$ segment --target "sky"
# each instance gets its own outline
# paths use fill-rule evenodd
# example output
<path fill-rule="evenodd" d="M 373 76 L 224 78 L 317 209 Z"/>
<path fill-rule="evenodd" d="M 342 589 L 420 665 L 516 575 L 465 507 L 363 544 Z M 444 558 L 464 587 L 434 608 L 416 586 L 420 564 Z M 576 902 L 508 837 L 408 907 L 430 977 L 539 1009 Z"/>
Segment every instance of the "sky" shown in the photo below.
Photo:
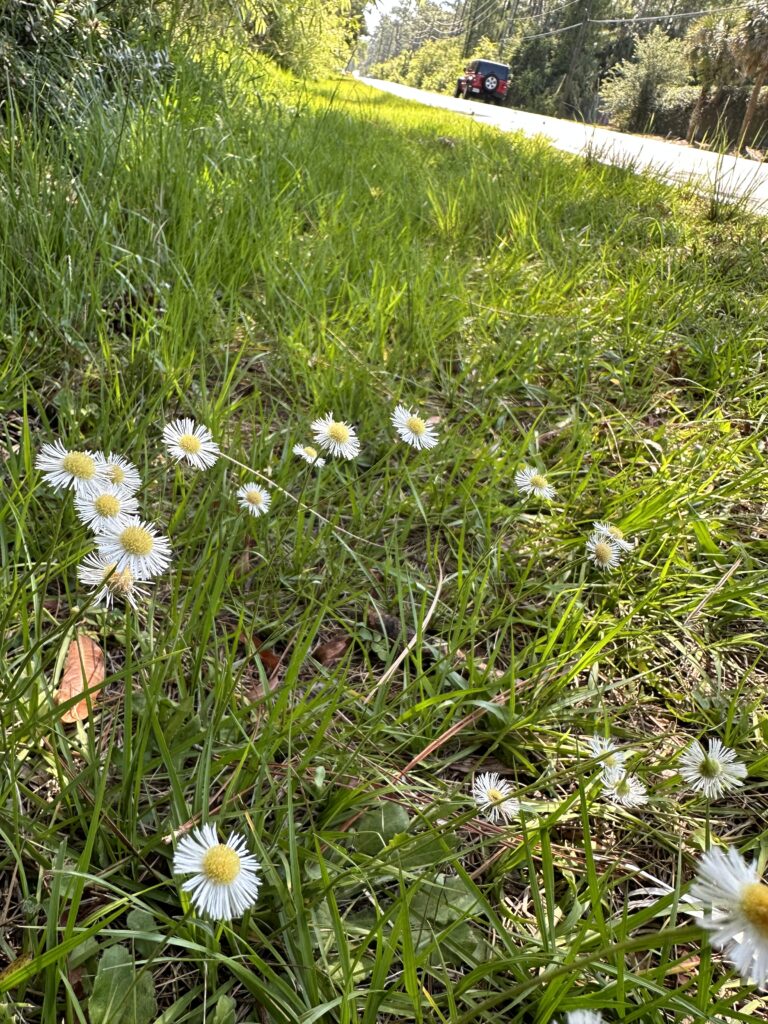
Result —
<path fill-rule="evenodd" d="M 387 13 L 393 9 L 402 0 L 379 0 L 376 4 L 370 3 L 365 12 L 368 31 L 371 33 L 383 14 Z"/>

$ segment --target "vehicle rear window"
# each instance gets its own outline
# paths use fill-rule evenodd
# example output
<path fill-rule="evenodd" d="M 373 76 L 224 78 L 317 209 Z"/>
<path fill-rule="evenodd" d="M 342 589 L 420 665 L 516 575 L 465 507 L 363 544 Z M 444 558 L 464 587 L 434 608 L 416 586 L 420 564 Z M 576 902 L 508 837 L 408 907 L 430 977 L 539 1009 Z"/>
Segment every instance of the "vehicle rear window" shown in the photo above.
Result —
<path fill-rule="evenodd" d="M 476 70 L 484 74 L 492 73 L 501 79 L 507 79 L 508 77 L 509 68 L 507 65 L 495 63 L 488 61 L 478 61 L 477 64 Z"/>

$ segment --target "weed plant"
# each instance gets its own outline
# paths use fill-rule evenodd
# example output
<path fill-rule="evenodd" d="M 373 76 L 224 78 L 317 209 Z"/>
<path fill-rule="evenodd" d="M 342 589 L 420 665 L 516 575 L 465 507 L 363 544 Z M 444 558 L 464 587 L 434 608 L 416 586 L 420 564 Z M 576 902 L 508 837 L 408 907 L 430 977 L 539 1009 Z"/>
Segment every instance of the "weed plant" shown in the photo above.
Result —
<path fill-rule="evenodd" d="M 754 1021 L 768 1014 L 768 999 L 709 951 L 689 887 L 700 852 L 723 841 L 763 860 L 766 847 L 766 374 L 766 224 L 743 216 L 713 225 L 704 203 L 651 179 L 552 152 L 545 144 L 480 128 L 460 116 L 414 107 L 345 79 L 305 88 L 252 59 L 193 61 L 174 54 L 175 80 L 146 103 L 92 104 L 86 124 L 53 132 L 8 119 L 0 143 L 2 488 L 0 854 L 6 1018 L 28 1021 L 427 1022 L 546 1024 L 576 1010 L 600 1010 L 608 1022 Z M 75 574 L 94 540 L 33 468 L 40 447 L 60 436 L 66 444 L 123 453 L 142 471 L 141 512 L 169 534 L 175 560 L 136 611 L 97 607 Z M 262 868 L 258 903 L 241 920 L 219 925 L 194 913 L 171 871 L 179 831 L 210 821 L 243 835 Z M 226 459 L 202 473 L 172 464 L 161 441 L 164 425 L 186 415 L 206 425 L 227 455 L 272 484 L 269 514 L 253 518 L 239 508 L 235 491 L 252 476 Z M 53 697 L 73 631 L 88 631 L 107 653 L 107 681 L 85 722 L 65 726 Z M 702 799 L 678 773 L 680 754 L 697 738 L 723 740 L 749 768 L 743 787 L 715 800 Z M 314 470 L 291 451 L 328 410 L 357 427 L 361 456 Z M 648 803 L 629 808 L 608 800 L 588 738 L 610 735 L 648 790 Z M 398 401 L 438 418 L 439 446 L 419 453 L 398 442 L 389 420 Z M 599 572 L 585 548 L 595 520 L 617 523 L 634 545 L 614 572 Z M 490 821 L 472 801 L 473 778 L 498 772 L 520 803 L 517 817 Z M 521 494 L 513 480 L 523 465 L 544 469 L 557 493 L 549 503 Z"/>

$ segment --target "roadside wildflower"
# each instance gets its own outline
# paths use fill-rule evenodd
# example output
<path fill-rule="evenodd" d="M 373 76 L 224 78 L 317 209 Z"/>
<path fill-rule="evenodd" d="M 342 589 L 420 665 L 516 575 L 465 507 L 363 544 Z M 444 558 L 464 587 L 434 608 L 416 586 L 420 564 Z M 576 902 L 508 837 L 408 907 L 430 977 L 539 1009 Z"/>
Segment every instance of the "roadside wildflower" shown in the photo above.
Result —
<path fill-rule="evenodd" d="M 601 1012 L 586 1010 L 571 1011 L 566 1013 L 566 1024 L 602 1024 L 603 1018 Z"/>
<path fill-rule="evenodd" d="M 324 418 L 313 421 L 311 427 L 316 442 L 324 449 L 328 450 L 335 456 L 339 456 L 349 460 L 354 459 L 360 452 L 360 443 L 352 427 L 343 422 L 334 420 L 333 413 L 329 412 Z"/>
<path fill-rule="evenodd" d="M 167 538 L 158 534 L 156 527 L 141 520 L 137 515 L 129 518 L 126 523 L 112 525 L 96 538 L 100 554 L 108 561 L 116 564 L 117 570 L 130 569 L 135 579 L 147 579 L 158 575 L 165 571 L 171 561 L 171 548 Z"/>
<path fill-rule="evenodd" d="M 628 808 L 637 807 L 647 803 L 647 789 L 636 776 L 630 774 L 623 769 L 619 769 L 612 772 L 603 774 L 603 782 L 607 798 L 617 804 Z"/>
<path fill-rule="evenodd" d="M 292 449 L 293 453 L 301 458 L 308 463 L 319 468 L 326 464 L 326 460 L 319 455 L 318 450 L 309 445 L 304 446 L 297 444 Z"/>
<path fill-rule="evenodd" d="M 181 887 L 188 893 L 195 909 L 218 921 L 226 921 L 240 916 L 256 903 L 260 884 L 258 873 L 260 866 L 255 857 L 247 852 L 246 840 L 238 834 L 231 834 L 225 845 L 220 843 L 213 825 L 204 825 L 179 841 L 173 860 L 173 874 L 194 874 Z"/>
<path fill-rule="evenodd" d="M 555 488 L 549 484 L 545 475 L 535 468 L 525 466 L 516 473 L 514 479 L 515 484 L 519 491 L 527 495 L 533 495 L 544 500 L 551 500 L 555 494 Z"/>
<path fill-rule="evenodd" d="M 95 592 L 94 599 L 95 604 L 104 603 L 107 608 L 111 607 L 115 598 L 119 598 L 133 607 L 137 607 L 136 598 L 142 599 L 148 595 L 146 581 L 138 581 L 129 568 L 117 571 L 115 562 L 111 562 L 99 554 L 92 552 L 84 558 L 77 570 L 78 579 L 82 585 L 92 588 Z"/>
<path fill-rule="evenodd" d="M 595 532 L 589 538 L 586 545 L 588 556 L 600 570 L 609 572 L 620 565 L 622 549 L 617 541 L 607 534 Z"/>
<path fill-rule="evenodd" d="M 100 482 L 81 492 L 75 496 L 75 508 L 78 518 L 98 534 L 111 525 L 125 525 L 128 518 L 139 512 L 138 500 L 121 486 L 104 482 Z"/>
<path fill-rule="evenodd" d="M 603 775 L 608 776 L 619 770 L 623 770 L 626 760 L 626 754 L 618 749 L 610 739 L 597 736 L 589 738 L 589 745 L 593 758 L 600 758 Z"/>
<path fill-rule="evenodd" d="M 593 533 L 607 535 L 623 551 L 627 552 L 633 550 L 633 544 L 627 541 L 622 530 L 614 525 L 604 521 L 595 521 L 593 524 Z"/>
<path fill-rule="evenodd" d="M 512 787 L 497 773 L 481 773 L 475 778 L 472 791 L 473 799 L 480 810 L 484 812 L 491 822 L 495 822 L 500 819 L 507 821 L 518 814 L 520 809 L 519 801 L 512 797 Z"/>
<path fill-rule="evenodd" d="M 420 417 L 399 403 L 391 417 L 391 422 L 402 440 L 417 449 L 429 449 L 437 446 L 438 438 L 435 429 Z"/>
<path fill-rule="evenodd" d="M 743 784 L 741 780 L 747 776 L 746 766 L 737 757 L 734 751 L 726 746 L 718 739 L 710 739 L 707 752 L 699 741 L 694 741 L 681 756 L 679 771 L 681 776 L 697 792 L 703 793 L 708 799 L 717 799 L 724 793 Z"/>
<path fill-rule="evenodd" d="M 269 492 L 258 484 L 254 482 L 249 482 L 238 489 L 237 494 L 240 506 L 252 515 L 256 517 L 267 513 L 269 509 L 271 501 L 271 496 Z"/>
<path fill-rule="evenodd" d="M 192 419 L 183 418 L 166 425 L 163 431 L 163 440 L 170 455 L 177 462 L 185 461 L 197 469 L 204 470 L 214 465 L 220 454 L 220 450 L 207 427 L 195 423 Z"/>
<path fill-rule="evenodd" d="M 44 477 L 57 491 L 63 488 L 72 488 L 76 494 L 80 494 L 104 474 L 104 455 L 86 450 L 68 450 L 59 438 L 55 443 L 43 445 L 35 461 L 35 467 L 43 472 Z"/>
<path fill-rule="evenodd" d="M 691 894 L 694 898 L 713 905 L 718 913 L 703 918 L 704 927 L 713 932 L 711 941 L 716 948 L 724 950 L 727 957 L 736 967 L 746 982 L 751 977 L 760 988 L 768 982 L 768 887 L 762 882 L 754 863 L 747 863 L 735 847 L 730 847 L 725 853 L 720 849 L 711 849 L 702 856 L 696 879 L 691 888 Z"/>
<path fill-rule="evenodd" d="M 135 465 L 122 455 L 110 453 L 105 460 L 105 477 L 110 483 L 118 485 L 131 494 L 137 493 L 141 485 L 141 480 L 138 470 Z"/>

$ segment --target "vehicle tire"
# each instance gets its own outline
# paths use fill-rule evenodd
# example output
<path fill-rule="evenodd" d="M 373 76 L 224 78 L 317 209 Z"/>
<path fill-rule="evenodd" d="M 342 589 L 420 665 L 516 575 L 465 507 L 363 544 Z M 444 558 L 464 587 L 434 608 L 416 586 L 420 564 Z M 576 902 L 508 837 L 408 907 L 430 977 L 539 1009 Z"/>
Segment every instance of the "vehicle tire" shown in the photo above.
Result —
<path fill-rule="evenodd" d="M 457 84 L 454 91 L 454 98 L 459 98 L 461 95 L 461 87 L 460 83 L 457 83 Z"/>
<path fill-rule="evenodd" d="M 484 83 L 484 89 L 492 96 L 498 86 L 499 82 L 498 78 L 492 74 L 486 76 Z"/>

